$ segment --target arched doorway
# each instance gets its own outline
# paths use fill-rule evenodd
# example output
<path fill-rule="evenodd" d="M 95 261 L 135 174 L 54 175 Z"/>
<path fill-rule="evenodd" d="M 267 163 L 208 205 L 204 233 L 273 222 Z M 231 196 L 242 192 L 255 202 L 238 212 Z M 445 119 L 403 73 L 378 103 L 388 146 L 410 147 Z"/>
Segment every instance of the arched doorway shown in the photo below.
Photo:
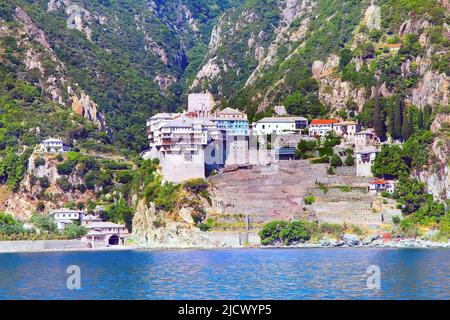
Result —
<path fill-rule="evenodd" d="M 87 248 L 92 249 L 93 248 L 93 244 L 90 242 L 87 243 Z"/>
<path fill-rule="evenodd" d="M 111 245 L 118 245 L 119 243 L 119 237 L 116 235 L 112 235 L 109 239 L 108 244 Z"/>

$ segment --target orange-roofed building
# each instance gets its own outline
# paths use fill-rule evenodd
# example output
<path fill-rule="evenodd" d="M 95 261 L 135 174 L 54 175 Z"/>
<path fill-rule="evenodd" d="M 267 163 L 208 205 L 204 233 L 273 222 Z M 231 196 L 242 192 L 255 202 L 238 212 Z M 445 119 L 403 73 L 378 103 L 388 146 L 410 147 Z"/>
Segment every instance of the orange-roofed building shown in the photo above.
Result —
<path fill-rule="evenodd" d="M 333 124 L 337 123 L 339 121 L 335 119 L 313 119 L 311 122 L 309 129 L 309 135 L 317 137 L 318 136 L 324 136 L 328 134 L 329 132 L 333 130 Z"/>
<path fill-rule="evenodd" d="M 388 48 L 391 53 L 395 53 L 399 51 L 401 47 L 401 43 L 397 43 L 395 44 L 386 44 L 385 47 Z"/>
<path fill-rule="evenodd" d="M 378 194 L 376 193 L 386 192 L 392 194 L 395 190 L 395 183 L 393 180 L 377 179 L 369 183 L 369 192 L 371 193 Z"/>

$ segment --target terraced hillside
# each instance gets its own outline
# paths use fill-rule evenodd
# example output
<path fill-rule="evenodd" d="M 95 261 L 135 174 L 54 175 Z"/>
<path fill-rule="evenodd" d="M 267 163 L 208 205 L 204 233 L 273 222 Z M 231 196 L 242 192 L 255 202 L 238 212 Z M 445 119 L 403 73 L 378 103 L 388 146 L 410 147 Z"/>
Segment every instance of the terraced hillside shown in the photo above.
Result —
<path fill-rule="evenodd" d="M 382 214 L 386 216 L 385 221 L 390 222 L 390 216 L 401 214 L 395 210 L 388 209 L 386 205 L 377 204 L 377 200 L 375 196 L 368 193 L 365 188 L 369 179 L 357 177 L 348 172 L 344 174 L 331 176 L 326 173 L 327 165 L 321 164 L 312 164 L 308 161 L 281 161 L 277 167 L 271 169 L 267 167 L 255 167 L 248 169 L 222 173 L 209 179 L 214 187 L 212 191 L 214 206 L 217 212 L 211 212 L 210 215 L 213 219 L 217 219 L 226 226 L 243 227 L 246 214 L 250 220 L 254 227 L 270 220 L 291 220 L 297 218 L 302 218 L 337 223 L 380 224 Z M 316 200 L 313 205 L 305 205 L 304 198 L 312 194 Z"/>

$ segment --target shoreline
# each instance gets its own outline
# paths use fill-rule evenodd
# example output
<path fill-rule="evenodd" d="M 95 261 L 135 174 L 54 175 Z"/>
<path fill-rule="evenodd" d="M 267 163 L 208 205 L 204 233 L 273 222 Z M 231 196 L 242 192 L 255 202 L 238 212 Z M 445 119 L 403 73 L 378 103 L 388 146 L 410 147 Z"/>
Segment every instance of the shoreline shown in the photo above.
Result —
<path fill-rule="evenodd" d="M 145 251 L 178 250 L 210 250 L 227 249 L 229 250 L 244 249 L 248 250 L 253 249 L 340 249 L 370 249 L 374 248 L 399 249 L 450 249 L 450 242 L 446 243 L 440 243 L 421 240 L 413 241 L 407 240 L 405 241 L 393 241 L 382 243 L 363 245 L 364 244 L 354 245 L 329 245 L 325 246 L 320 244 L 310 243 L 299 244 L 288 246 L 279 245 L 255 246 L 218 246 L 214 247 L 210 246 L 184 247 L 169 247 L 165 246 L 157 247 L 147 247 L 135 245 L 129 245 L 113 247 L 89 248 L 76 247 L 70 248 L 44 248 L 20 247 L 14 248 L 14 244 L 19 244 L 20 241 L 11 241 L 9 249 L 3 249 L 0 241 L 0 254 L 15 253 L 37 253 L 80 252 L 105 252 L 128 251 L 134 250 Z M 46 244 L 51 243 L 56 244 L 57 240 L 40 240 L 32 242 L 37 243 Z"/>

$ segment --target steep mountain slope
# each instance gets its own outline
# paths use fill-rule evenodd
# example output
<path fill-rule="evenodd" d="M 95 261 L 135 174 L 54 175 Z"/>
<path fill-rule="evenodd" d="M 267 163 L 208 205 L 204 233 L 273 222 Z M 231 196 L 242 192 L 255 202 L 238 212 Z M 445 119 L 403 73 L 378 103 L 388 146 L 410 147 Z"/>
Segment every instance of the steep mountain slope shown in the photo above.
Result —
<path fill-rule="evenodd" d="M 329 110 L 347 109 L 356 105 L 360 112 L 365 102 L 374 97 L 373 92 L 378 85 L 381 96 L 386 96 L 400 91 L 407 102 L 423 108 L 427 104 L 433 107 L 448 104 L 448 48 L 449 14 L 447 1 L 420 1 L 416 0 L 400 1 L 380 0 L 371 5 L 371 1 L 278 0 L 260 4 L 254 1 L 248 1 L 235 10 L 231 10 L 221 17 L 212 34 L 208 53 L 191 87 L 211 89 L 223 102 L 247 110 L 250 116 L 263 112 L 278 103 L 284 102 L 292 113 L 306 115 L 320 115 Z M 403 48 L 399 55 L 391 60 L 385 49 L 392 43 L 403 43 Z"/>
<path fill-rule="evenodd" d="M 179 97 L 182 92 L 184 74 L 189 73 L 188 64 L 195 69 L 195 64 L 200 62 L 211 26 L 216 16 L 231 5 L 240 1 L 192 1 L 186 0 L 168 1 L 146 1 L 142 0 L 124 1 L 92 1 L 46 0 L 33 1 L 21 0 L 8 0 L 2 6 L 3 15 L 8 15 L 11 21 L 27 19 L 21 23 L 33 26 L 45 40 L 44 47 L 51 50 L 54 56 L 64 64 L 66 78 L 77 84 L 96 104 L 105 117 L 114 137 L 123 147 L 139 152 L 147 145 L 145 137 L 145 120 L 153 112 L 160 110 L 175 110 L 179 105 Z M 58 90 L 65 92 L 67 88 L 66 84 L 60 83 Z"/>

